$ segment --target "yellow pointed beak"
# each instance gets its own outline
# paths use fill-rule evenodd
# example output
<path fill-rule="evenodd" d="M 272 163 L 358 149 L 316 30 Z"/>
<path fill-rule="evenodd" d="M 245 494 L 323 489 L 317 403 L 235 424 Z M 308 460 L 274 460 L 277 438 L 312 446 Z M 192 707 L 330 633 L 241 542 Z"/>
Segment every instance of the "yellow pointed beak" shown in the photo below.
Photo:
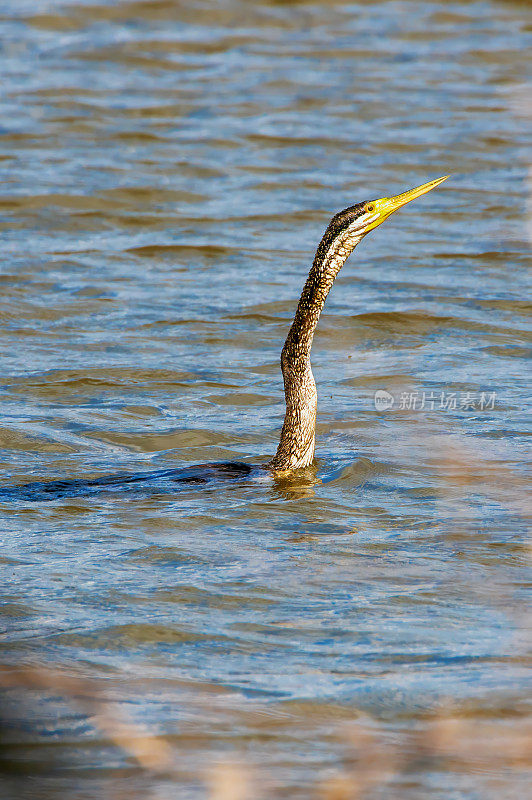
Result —
<path fill-rule="evenodd" d="M 447 179 L 450 176 L 443 176 L 394 197 L 379 199 L 368 205 L 374 205 L 375 211 L 378 215 L 377 219 L 368 226 L 368 231 L 373 229 L 378 226 L 383 222 L 395 211 L 414 199 L 430 191 Z"/>

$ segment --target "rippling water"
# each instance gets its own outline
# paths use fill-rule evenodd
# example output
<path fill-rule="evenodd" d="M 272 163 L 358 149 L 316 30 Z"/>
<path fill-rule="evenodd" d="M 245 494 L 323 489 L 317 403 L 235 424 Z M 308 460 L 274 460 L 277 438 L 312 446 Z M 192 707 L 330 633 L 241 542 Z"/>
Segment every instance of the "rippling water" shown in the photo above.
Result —
<path fill-rule="evenodd" d="M 317 467 L 301 478 L 280 482 L 248 480 L 160 489 L 117 490 L 42 503 L 2 497 L 4 663 L 73 666 L 135 723 L 177 747 L 179 767 L 171 780 L 152 777 L 66 694 L 10 689 L 7 698 L 5 798 L 202 797 L 204 769 L 228 758 L 251 762 L 267 781 L 266 797 L 305 797 L 345 763 L 344 725 L 361 720 L 399 741 L 434 709 L 457 705 L 467 718 L 490 720 L 498 731 L 514 726 L 525 710 L 524 594 L 529 573 L 525 495 L 531 325 L 527 272 L 527 149 L 531 110 L 524 71 L 532 21 L 528 4 L 516 2 L 222 2 L 18 0 L 0 3 L 2 89 L 0 126 L 2 263 L 1 280 L 2 417 L 0 431 L 2 486 L 185 467 L 202 462 L 260 461 L 274 453 L 284 411 L 278 356 L 317 243 L 332 213 L 354 202 L 394 194 L 443 174 L 453 175 L 443 186 L 399 212 L 360 245 L 331 292 L 314 342 L 313 362 L 319 395 Z M 393 797 L 486 798 L 489 769 L 460 774 L 428 762 L 391 780 Z M 506 774 L 501 796 L 523 798 L 522 773 Z M 381 389 L 393 397 L 393 408 L 376 412 L 373 395 Z"/>

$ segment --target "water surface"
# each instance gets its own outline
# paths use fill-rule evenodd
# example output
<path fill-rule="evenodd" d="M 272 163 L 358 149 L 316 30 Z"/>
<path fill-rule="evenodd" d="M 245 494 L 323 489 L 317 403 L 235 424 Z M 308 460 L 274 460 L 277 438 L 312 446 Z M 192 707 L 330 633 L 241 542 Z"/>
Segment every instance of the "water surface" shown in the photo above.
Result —
<path fill-rule="evenodd" d="M 344 730 L 361 722 L 399 742 L 435 710 L 452 707 L 503 735 L 525 715 L 525 591 L 529 574 L 526 437 L 529 426 L 530 289 L 527 281 L 529 100 L 525 70 L 532 20 L 527 4 L 515 2 L 170 2 L 22 0 L 0 4 L 1 71 L 1 282 L 2 418 L 0 424 L 2 486 L 182 468 L 203 462 L 240 461 L 258 465 L 275 451 L 284 412 L 278 355 L 318 241 L 332 213 L 357 201 L 391 195 L 447 173 L 451 180 L 397 214 L 360 244 L 332 289 L 314 341 L 313 364 L 320 397 L 315 471 L 292 481 L 247 480 L 161 490 L 107 491 L 37 503 L 3 496 L 1 523 L 5 625 L 4 664 L 62 665 L 88 679 L 124 714 L 175 748 L 178 765 L 170 778 L 147 771 L 65 690 L 7 691 L 5 797 L 18 798 L 205 797 L 205 770 L 234 757 L 256 766 L 267 797 L 306 797 L 344 765 L 352 744 Z M 486 767 L 463 771 L 428 760 L 391 778 L 390 797 L 485 798 L 496 783 L 498 796 L 523 798 L 523 772 Z M 395 398 L 391 410 L 376 411 L 373 395 L 380 389 Z"/>

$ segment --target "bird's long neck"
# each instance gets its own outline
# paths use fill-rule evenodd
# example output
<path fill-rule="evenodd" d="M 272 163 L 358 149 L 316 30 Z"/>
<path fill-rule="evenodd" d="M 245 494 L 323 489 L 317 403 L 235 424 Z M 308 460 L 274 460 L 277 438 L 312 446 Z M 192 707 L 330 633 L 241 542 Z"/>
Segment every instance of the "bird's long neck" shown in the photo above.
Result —
<path fill-rule="evenodd" d="M 328 228 L 319 246 L 311 269 L 300 298 L 294 319 L 281 354 L 281 367 L 284 381 L 286 412 L 279 445 L 275 456 L 267 466 L 275 472 L 290 471 L 310 465 L 314 457 L 317 392 L 311 368 L 310 355 L 314 333 L 327 296 L 338 273 L 345 261 L 362 237 L 345 236 L 332 239 Z"/>

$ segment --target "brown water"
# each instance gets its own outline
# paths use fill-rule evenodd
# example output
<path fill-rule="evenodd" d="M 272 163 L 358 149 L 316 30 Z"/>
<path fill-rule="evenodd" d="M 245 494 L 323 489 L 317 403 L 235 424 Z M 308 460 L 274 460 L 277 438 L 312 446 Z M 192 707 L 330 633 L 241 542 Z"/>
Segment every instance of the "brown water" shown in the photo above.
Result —
<path fill-rule="evenodd" d="M 255 785 L 237 795 L 240 772 L 215 782 L 214 797 L 306 797 L 350 762 L 357 725 L 389 738 L 399 753 L 386 790 L 373 787 L 365 797 L 522 798 L 525 776 L 510 756 L 500 765 L 483 756 L 465 767 L 424 757 L 407 766 L 410 733 L 423 729 L 425 717 L 443 708 L 488 725 L 499 756 L 526 712 L 525 593 L 529 572 L 526 505 L 531 321 L 526 266 L 530 101 L 525 74 L 532 19 L 527 2 L 219 2 L 18 0 L 0 3 L 2 285 L 0 343 L 2 351 L 1 490 L 5 625 L 4 663 L 62 666 L 92 683 L 85 705 L 60 677 L 7 692 L 2 798 L 204 797 L 206 769 L 234 758 L 255 769 Z M 315 339 L 313 363 L 320 398 L 315 473 L 283 483 L 256 479 L 177 488 L 153 485 L 33 503 L 7 496 L 5 487 L 27 482 L 157 470 L 230 460 L 258 463 L 275 451 L 283 413 L 279 352 L 317 243 L 332 213 L 354 202 L 394 194 L 446 173 L 453 178 L 399 213 L 361 243 L 332 290 Z M 149 765 L 108 723 L 116 714 L 171 747 L 172 768 Z M 377 412 L 373 395 L 380 390 L 393 395 L 393 408 Z"/>

